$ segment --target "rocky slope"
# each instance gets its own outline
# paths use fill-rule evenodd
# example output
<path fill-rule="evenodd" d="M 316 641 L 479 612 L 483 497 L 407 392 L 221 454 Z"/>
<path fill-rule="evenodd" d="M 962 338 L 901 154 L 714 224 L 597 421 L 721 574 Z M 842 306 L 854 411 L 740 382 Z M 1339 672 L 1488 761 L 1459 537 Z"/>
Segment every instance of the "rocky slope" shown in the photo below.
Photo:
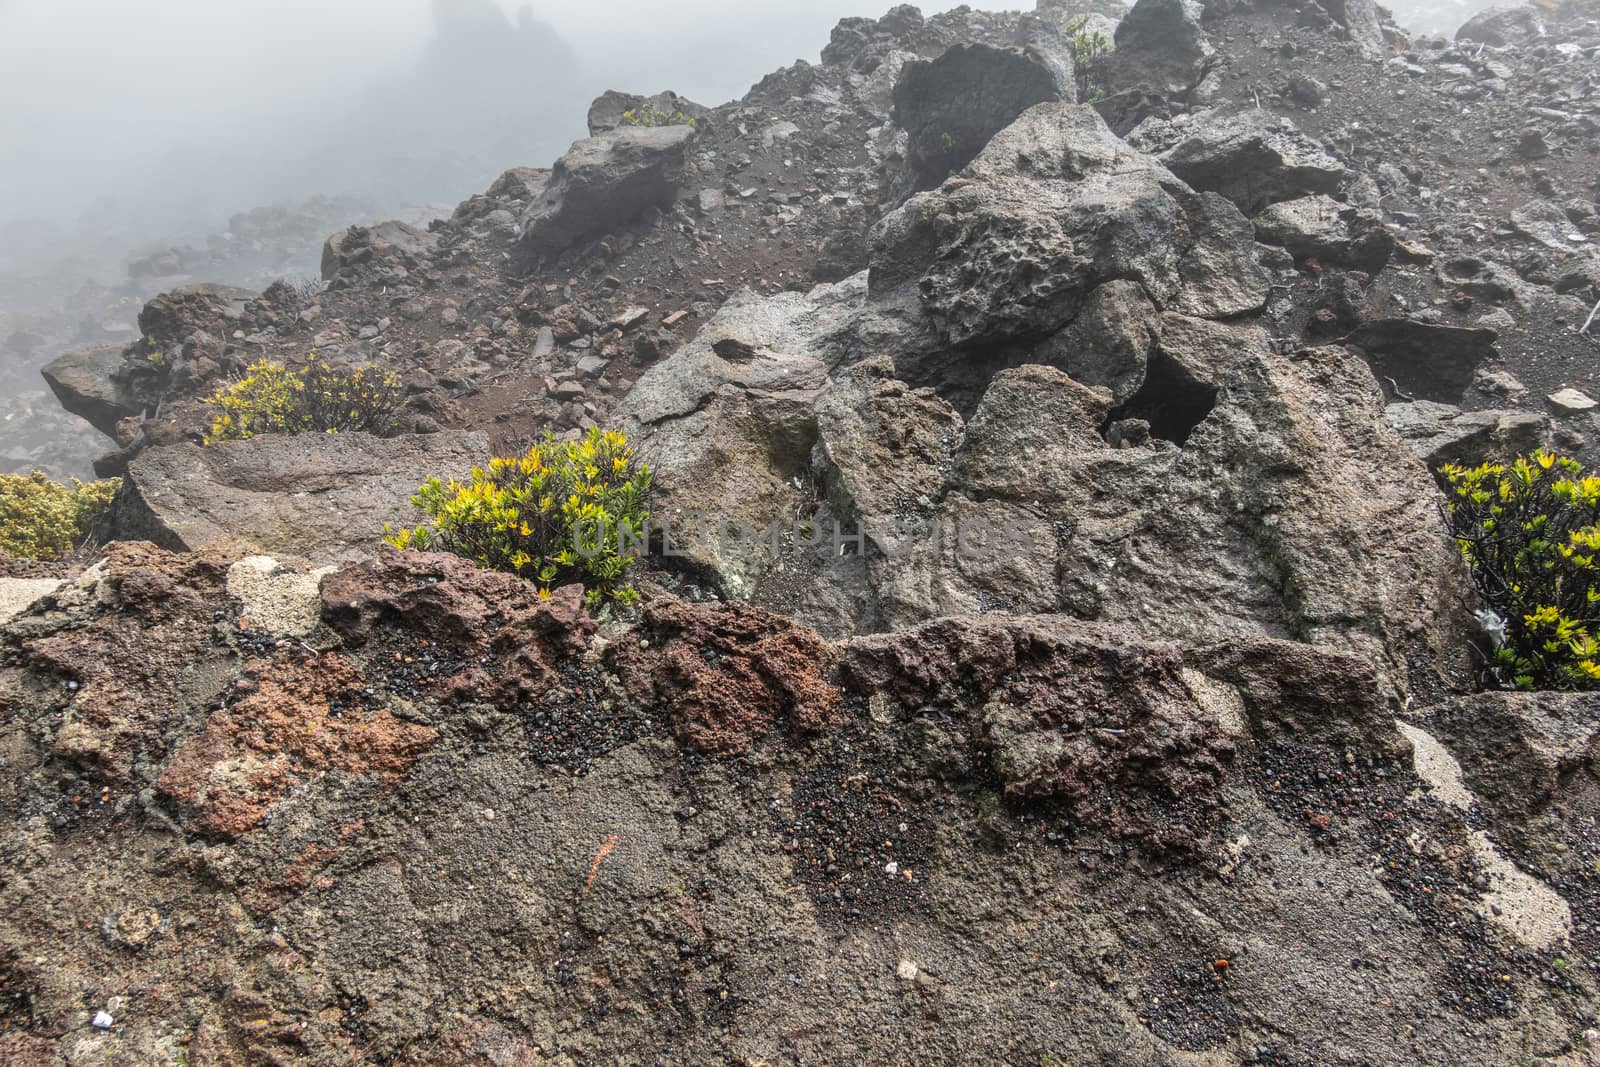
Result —
<path fill-rule="evenodd" d="M 0 654 L 6 871 L 0 942 L 8 1062 L 380 1063 L 1580 1063 L 1593 1055 L 1600 896 L 1594 698 L 1473 693 L 1471 596 L 1439 517 L 1430 465 L 1552 443 L 1590 458 L 1600 270 L 1600 15 L 1591 4 L 1478 18 L 1456 42 L 1406 40 L 1372 4 L 1140 2 L 1131 9 L 1049 2 L 1029 14 L 894 11 L 839 24 L 819 63 L 783 69 L 724 107 L 607 93 L 590 112 L 591 135 L 548 169 L 515 169 L 426 231 L 397 222 L 336 233 L 323 250 L 324 292 L 182 287 L 145 307 L 139 344 L 63 355 L 46 373 L 62 402 L 119 441 L 99 468 L 127 476 L 101 560 L 7 581 Z M 407 486 L 544 431 L 621 424 L 658 471 L 659 544 L 639 611 L 604 619 L 448 557 L 373 553 L 378 528 L 405 515 Z M 404 434 L 198 444 L 205 391 L 258 358 L 301 360 L 312 352 L 402 373 L 410 398 Z M 1116 47 L 1090 66 L 1076 57 L 1069 22 L 1085 15 Z M 640 110 L 695 119 L 693 125 L 630 126 Z"/>

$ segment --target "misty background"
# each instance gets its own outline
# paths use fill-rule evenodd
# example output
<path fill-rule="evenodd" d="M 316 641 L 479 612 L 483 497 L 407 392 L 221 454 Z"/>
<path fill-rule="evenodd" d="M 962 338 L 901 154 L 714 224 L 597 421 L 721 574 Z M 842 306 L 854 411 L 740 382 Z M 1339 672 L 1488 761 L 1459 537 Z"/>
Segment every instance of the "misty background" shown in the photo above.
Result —
<path fill-rule="evenodd" d="M 355 198 L 379 211 L 449 207 L 513 165 L 547 165 L 580 135 L 588 101 L 607 87 L 647 93 L 670 88 L 710 106 L 739 96 L 764 74 L 802 57 L 814 61 L 840 16 L 880 14 L 886 0 L 684 0 L 668 5 L 640 0 L 592 0 L 584 4 L 484 0 L 0 0 L 0 269 L 16 269 L 53 254 L 110 252 L 145 241 L 179 242 L 223 228 L 232 212 L 316 195 Z M 1474 0 L 1406 0 L 1400 15 L 1421 29 L 1442 30 L 1469 13 Z"/>
<path fill-rule="evenodd" d="M 738 98 L 764 76 L 801 58 L 816 62 L 838 18 L 883 15 L 893 0 L 590 0 L 583 4 L 548 0 L 0 0 L 0 471 L 84 475 L 109 442 L 61 408 L 45 388 L 38 369 L 63 352 L 136 339 L 138 311 L 153 295 L 187 282 L 220 282 L 260 289 L 279 277 L 298 283 L 316 277 L 324 237 L 345 226 L 394 218 L 424 226 L 514 166 L 548 166 L 585 132 L 587 105 L 606 88 L 649 95 L 669 88 L 710 107 Z M 1397 16 L 1413 32 L 1450 33 L 1488 0 L 1402 0 Z M 993 0 L 973 6 L 1032 8 L 1033 0 Z M 950 0 L 921 5 L 927 15 L 957 6 Z"/>
<path fill-rule="evenodd" d="M 0 0 L 0 210 L 0 267 L 16 267 L 85 240 L 106 249 L 147 239 L 175 242 L 216 230 L 232 213 L 274 201 L 350 197 L 386 210 L 448 206 L 483 187 L 512 165 L 546 165 L 582 135 L 588 102 L 607 87 L 652 92 L 669 87 L 710 106 L 738 96 L 769 71 L 803 57 L 815 60 L 837 18 L 860 12 L 859 0 L 807 0 L 760 4 L 691 0 L 665 5 L 634 0 L 595 0 L 586 4 L 472 0 Z"/>

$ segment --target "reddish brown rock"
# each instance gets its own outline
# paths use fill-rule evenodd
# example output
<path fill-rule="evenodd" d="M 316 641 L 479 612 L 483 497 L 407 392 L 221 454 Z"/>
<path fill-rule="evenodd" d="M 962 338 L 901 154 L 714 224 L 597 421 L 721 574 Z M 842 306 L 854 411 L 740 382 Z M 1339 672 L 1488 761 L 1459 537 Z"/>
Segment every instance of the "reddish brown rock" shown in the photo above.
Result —
<path fill-rule="evenodd" d="M 644 627 L 611 649 L 610 661 L 636 699 L 666 706 L 679 739 L 702 751 L 727 754 L 742 751 L 783 718 L 797 734 L 818 733 L 836 716 L 843 695 L 827 678 L 835 654 L 819 635 L 765 610 L 738 603 L 712 608 L 671 600 L 653 601 L 645 610 Z"/>
<path fill-rule="evenodd" d="M 353 647 L 365 646 L 381 633 L 403 634 L 407 640 L 423 640 L 457 650 L 468 665 L 443 683 L 444 691 L 475 694 L 477 698 L 505 705 L 539 695 L 554 679 L 558 662 L 583 651 L 598 628 L 594 619 L 583 607 L 581 586 L 558 589 L 549 600 L 541 600 L 536 587 L 514 576 L 483 569 L 460 557 L 442 553 L 386 552 L 377 559 L 339 571 L 322 580 L 323 620 Z"/>
<path fill-rule="evenodd" d="M 90 593 L 102 609 L 84 625 L 22 643 L 35 665 L 58 673 L 76 686 L 51 746 L 56 754 L 92 768 L 113 782 L 127 779 L 138 760 L 157 761 L 166 754 L 165 729 L 182 714 L 180 695 L 198 674 L 200 663 L 214 654 L 210 634 L 213 611 L 226 605 L 226 563 L 214 556 L 174 555 L 147 543 L 118 543 L 108 546 L 101 567 L 104 576 Z"/>
<path fill-rule="evenodd" d="M 858 639 L 843 646 L 843 673 L 852 688 L 866 695 L 880 693 L 924 714 L 958 717 L 991 754 L 1009 800 L 1059 805 L 1075 820 L 1115 836 L 1133 837 L 1155 847 L 1187 847 L 1198 843 L 1220 813 L 1219 790 L 1234 755 L 1234 744 L 1197 705 L 1182 680 L 1183 656 L 1178 646 L 1145 643 L 1117 628 L 1085 625 L 1061 618 L 980 618 L 940 620 L 907 632 Z"/>
<path fill-rule="evenodd" d="M 1376 666 L 1361 656 L 1297 642 L 1265 638 L 1242 638 L 1188 652 L 1188 665 L 1238 688 L 1254 732 L 1289 735 L 1337 744 L 1381 745 L 1398 754 L 1405 746 L 1392 728 L 1394 712 Z"/>
<path fill-rule="evenodd" d="M 237 683 L 231 699 L 209 717 L 202 733 L 179 749 L 162 774 L 156 788 L 185 806 L 191 826 L 202 832 L 232 837 L 255 828 L 269 807 L 294 784 L 333 770 L 350 776 L 373 775 L 387 782 L 397 781 L 438 736 L 432 728 L 399 721 L 388 710 L 368 708 L 363 677 L 345 657 L 327 653 L 298 662 L 281 659 L 253 664 L 251 674 Z"/>

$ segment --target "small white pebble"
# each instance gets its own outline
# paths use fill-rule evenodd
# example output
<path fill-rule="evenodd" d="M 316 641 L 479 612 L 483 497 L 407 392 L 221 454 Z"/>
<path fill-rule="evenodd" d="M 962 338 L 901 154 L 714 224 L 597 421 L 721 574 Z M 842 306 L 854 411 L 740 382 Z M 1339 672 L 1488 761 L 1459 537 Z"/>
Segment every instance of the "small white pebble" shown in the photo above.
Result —
<path fill-rule="evenodd" d="M 113 1016 L 109 1013 L 104 1011 L 100 1011 L 95 1014 L 91 1024 L 94 1028 L 102 1030 L 108 1030 L 112 1028 L 114 1024 Z"/>
<path fill-rule="evenodd" d="M 492 821 L 495 819 L 495 811 L 491 808 L 485 808 L 483 811 L 483 816 L 485 820 Z"/>
<path fill-rule="evenodd" d="M 914 962 L 903 960 L 897 964 L 896 973 L 898 978 L 905 981 L 915 981 L 919 973 L 919 968 Z"/>
<path fill-rule="evenodd" d="M 890 861 L 884 866 L 884 872 L 890 875 L 896 875 L 899 869 L 896 861 Z"/>

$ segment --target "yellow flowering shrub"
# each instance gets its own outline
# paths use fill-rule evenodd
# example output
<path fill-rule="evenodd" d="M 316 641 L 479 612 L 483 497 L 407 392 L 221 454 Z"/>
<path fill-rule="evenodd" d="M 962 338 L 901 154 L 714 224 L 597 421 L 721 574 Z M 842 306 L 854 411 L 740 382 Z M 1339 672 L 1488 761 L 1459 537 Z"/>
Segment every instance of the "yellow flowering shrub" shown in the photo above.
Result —
<path fill-rule="evenodd" d="M 397 531 L 385 529 L 387 543 L 401 550 L 446 551 L 468 558 L 484 567 L 512 573 L 538 584 L 541 595 L 548 597 L 555 586 L 577 582 L 585 585 L 587 604 L 595 609 L 609 599 L 630 604 L 638 595 L 625 581 L 627 570 L 642 550 L 649 516 L 645 503 L 652 480 L 649 467 L 637 463 L 624 433 L 593 428 L 580 442 L 560 442 L 549 436 L 519 457 L 495 457 L 486 467 L 474 469 L 469 483 L 431 478 L 411 500 L 430 517 L 426 524 Z"/>
<path fill-rule="evenodd" d="M 1541 451 L 1506 464 L 1486 464 L 1477 468 L 1442 467 L 1448 493 L 1445 514 L 1472 574 L 1475 587 L 1491 611 L 1481 614 L 1494 640 L 1488 668 L 1497 682 L 1521 689 L 1579 690 L 1600 688 L 1600 492 L 1600 477 L 1590 476 L 1576 460 Z"/>
<path fill-rule="evenodd" d="M 249 438 L 262 434 L 366 432 L 384 435 L 395 431 L 403 398 L 398 376 L 376 367 L 342 368 L 332 366 L 314 356 L 303 370 L 264 360 L 252 365 L 241 379 L 217 390 L 205 402 L 219 409 L 205 443 Z"/>
<path fill-rule="evenodd" d="M 679 126 L 686 125 L 692 127 L 697 125 L 696 120 L 680 110 L 671 113 L 644 108 L 640 109 L 629 109 L 623 112 L 620 121 L 621 126 L 645 127 L 668 126 Z"/>
<path fill-rule="evenodd" d="M 121 484 L 120 478 L 86 484 L 74 478 L 70 485 L 62 485 L 36 471 L 29 475 L 0 474 L 0 554 L 43 560 L 56 560 L 68 555 L 88 534 L 96 518 L 107 509 Z"/>

